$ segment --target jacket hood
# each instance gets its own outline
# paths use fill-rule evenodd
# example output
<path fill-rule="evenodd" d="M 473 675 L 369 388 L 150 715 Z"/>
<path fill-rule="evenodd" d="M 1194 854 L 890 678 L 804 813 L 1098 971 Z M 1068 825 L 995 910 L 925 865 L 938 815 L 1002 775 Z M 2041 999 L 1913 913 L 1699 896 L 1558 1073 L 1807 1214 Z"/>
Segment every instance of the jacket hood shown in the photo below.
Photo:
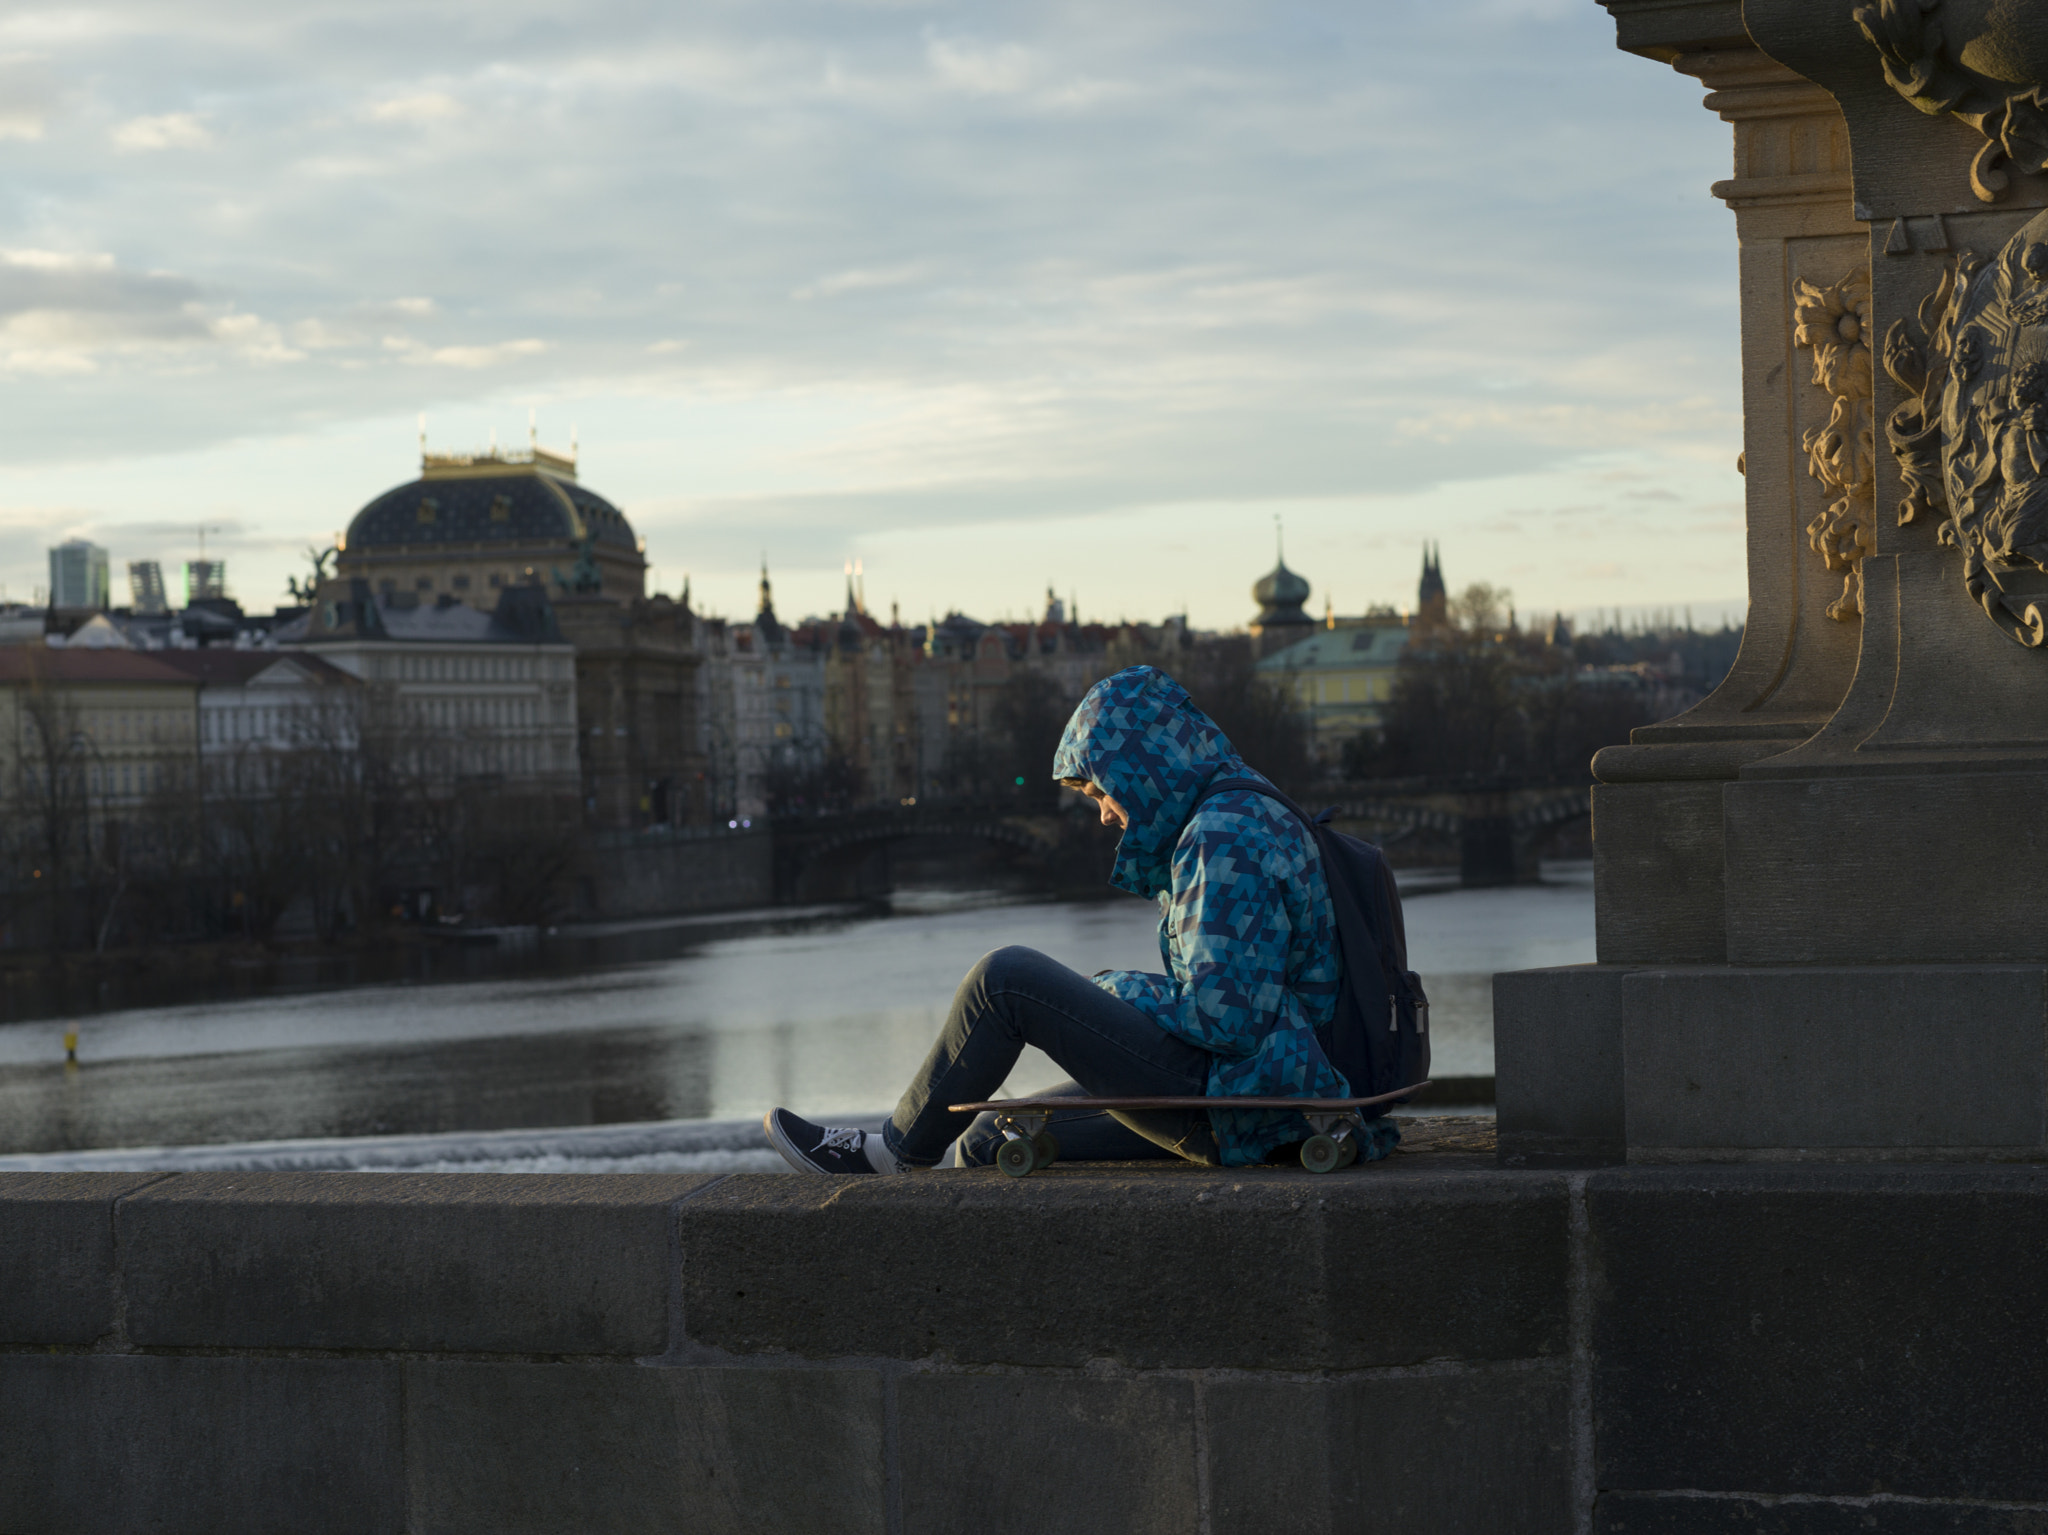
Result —
<path fill-rule="evenodd" d="M 1090 780 L 1116 800 L 1129 816 L 1111 876 L 1112 885 L 1149 899 L 1170 888 L 1172 851 L 1207 783 L 1218 777 L 1260 777 L 1245 766 L 1222 731 L 1194 704 L 1182 686 L 1156 667 L 1140 666 L 1125 669 L 1094 685 L 1071 717 L 1053 761 L 1054 778 Z"/>

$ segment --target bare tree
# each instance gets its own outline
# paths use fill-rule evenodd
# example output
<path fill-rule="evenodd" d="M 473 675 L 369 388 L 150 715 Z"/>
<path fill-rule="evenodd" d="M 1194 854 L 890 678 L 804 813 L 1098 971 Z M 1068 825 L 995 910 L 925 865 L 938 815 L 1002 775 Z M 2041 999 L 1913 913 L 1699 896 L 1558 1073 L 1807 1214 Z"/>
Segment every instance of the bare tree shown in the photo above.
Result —
<path fill-rule="evenodd" d="M 23 849 L 29 860 L 32 903 L 41 910 L 46 941 L 53 953 L 64 947 L 70 935 L 74 888 L 91 857 L 88 749 L 75 700 L 48 675 L 39 652 L 31 657 L 29 681 L 19 700 L 14 758 L 14 800 L 23 830 Z"/>

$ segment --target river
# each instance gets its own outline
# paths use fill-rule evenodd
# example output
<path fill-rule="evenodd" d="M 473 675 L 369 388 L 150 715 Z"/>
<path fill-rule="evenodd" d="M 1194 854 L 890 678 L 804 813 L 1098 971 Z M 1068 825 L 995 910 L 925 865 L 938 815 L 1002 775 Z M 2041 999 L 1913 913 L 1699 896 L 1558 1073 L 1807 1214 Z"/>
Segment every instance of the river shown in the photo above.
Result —
<path fill-rule="evenodd" d="M 628 951 L 563 939 L 529 965 L 478 978 L 248 996 L 0 1025 L 0 1153 L 613 1124 L 648 1120 L 747 1119 L 779 1104 L 828 1120 L 886 1112 L 928 1047 L 961 974 L 986 950 L 1011 942 L 1041 949 L 1084 973 L 1108 967 L 1158 969 L 1155 910 L 1143 902 L 1033 903 L 968 892 L 902 892 L 890 914 L 783 920 L 741 936 L 699 936 L 690 925 L 646 926 Z M 1405 890 L 1410 959 L 1431 991 L 1435 1075 L 1491 1075 L 1491 975 L 1501 970 L 1584 962 L 1594 957 L 1591 867 L 1561 863 L 1537 886 L 1469 891 L 1417 882 Z M 1005 1091 L 1028 1092 L 1062 1076 L 1048 1059 L 1028 1051 Z M 63 1034 L 78 1028 L 78 1065 L 64 1065 Z"/>

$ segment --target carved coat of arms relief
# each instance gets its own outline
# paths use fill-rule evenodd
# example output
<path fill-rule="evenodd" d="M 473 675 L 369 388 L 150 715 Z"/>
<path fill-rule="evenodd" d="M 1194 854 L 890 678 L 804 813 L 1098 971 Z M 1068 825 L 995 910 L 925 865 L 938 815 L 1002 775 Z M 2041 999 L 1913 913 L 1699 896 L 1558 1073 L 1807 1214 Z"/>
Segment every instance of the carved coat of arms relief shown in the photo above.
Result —
<path fill-rule="evenodd" d="M 1825 426 L 1808 430 L 1801 438 L 1810 473 L 1829 497 L 1827 508 L 1804 528 L 1810 543 L 1829 571 L 1843 573 L 1843 592 L 1827 609 L 1830 617 L 1847 622 L 1862 616 L 1860 561 L 1875 548 L 1874 433 L 1872 419 L 1873 368 L 1869 342 L 1871 283 L 1867 268 L 1859 266 L 1837 281 L 1824 286 L 1802 279 L 1794 287 L 1794 344 L 1812 351 L 1813 382 L 1829 396 L 1832 411 Z"/>
<path fill-rule="evenodd" d="M 2005 633 L 2031 648 L 2048 642 L 2048 212 L 2024 225 L 1990 261 L 1966 249 L 1951 264 L 1911 321 L 1897 320 L 1886 331 L 1884 357 L 1887 372 L 1909 395 L 1888 418 L 1885 432 L 1907 490 L 1897 514 L 1904 525 L 1940 515 L 1939 540 L 1962 551 L 1966 590 Z"/>

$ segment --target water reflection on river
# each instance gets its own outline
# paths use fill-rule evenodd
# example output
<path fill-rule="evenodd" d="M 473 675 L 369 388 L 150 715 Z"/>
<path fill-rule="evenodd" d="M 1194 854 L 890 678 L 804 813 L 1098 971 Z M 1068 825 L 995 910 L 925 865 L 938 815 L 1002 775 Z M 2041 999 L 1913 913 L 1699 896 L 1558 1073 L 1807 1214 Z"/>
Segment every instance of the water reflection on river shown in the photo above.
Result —
<path fill-rule="evenodd" d="M 1154 910 L 1134 900 L 1079 904 L 978 904 L 935 896 L 903 898 L 896 915 L 689 944 L 661 959 L 457 983 L 388 986 L 100 1014 L 80 1021 L 80 1067 L 62 1066 L 62 1020 L 0 1026 L 0 1152 L 753 1116 L 779 1102 L 822 1117 L 889 1108 L 929 1044 L 961 973 L 983 952 L 1007 942 L 1032 945 L 1085 972 L 1113 966 L 1157 969 Z M 1592 959 L 1590 870 L 1553 865 L 1546 885 L 1503 890 L 1414 892 L 1407 901 L 1411 961 L 1430 983 L 1438 1075 L 1492 1072 L 1490 977 L 1495 971 Z M 1025 1092 L 1061 1075 L 1033 1051 L 1008 1087 Z"/>

